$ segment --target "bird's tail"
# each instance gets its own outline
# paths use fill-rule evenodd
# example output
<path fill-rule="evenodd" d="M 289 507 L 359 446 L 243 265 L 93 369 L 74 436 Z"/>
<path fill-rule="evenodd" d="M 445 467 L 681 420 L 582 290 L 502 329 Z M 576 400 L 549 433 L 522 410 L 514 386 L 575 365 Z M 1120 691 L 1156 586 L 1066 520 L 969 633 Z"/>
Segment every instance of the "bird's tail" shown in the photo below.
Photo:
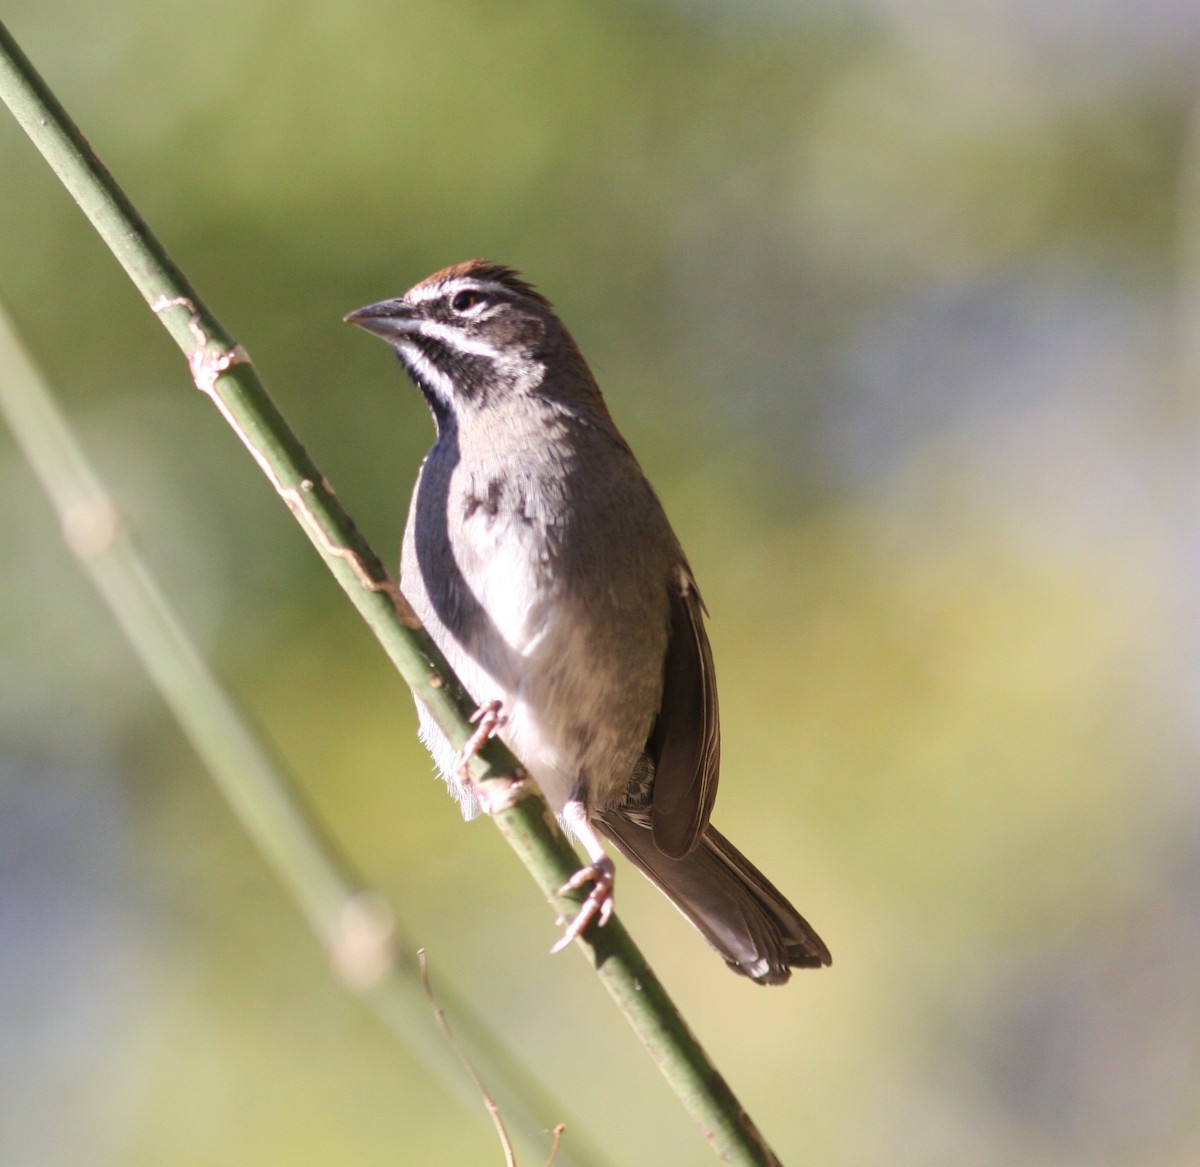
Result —
<path fill-rule="evenodd" d="M 784 984 L 790 977 L 792 967 L 817 968 L 831 963 L 830 953 L 816 932 L 776 888 L 753 864 L 711 825 L 697 846 L 682 859 L 669 858 L 655 847 L 651 830 L 624 816 L 596 820 L 596 826 L 663 891 L 735 971 L 763 984 Z"/>

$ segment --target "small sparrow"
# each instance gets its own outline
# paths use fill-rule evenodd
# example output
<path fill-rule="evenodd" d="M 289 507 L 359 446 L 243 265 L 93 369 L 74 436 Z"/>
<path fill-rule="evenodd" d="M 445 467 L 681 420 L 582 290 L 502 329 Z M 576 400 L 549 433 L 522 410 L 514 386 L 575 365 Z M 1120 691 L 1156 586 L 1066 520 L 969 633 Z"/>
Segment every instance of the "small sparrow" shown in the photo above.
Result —
<path fill-rule="evenodd" d="M 709 823 L 718 782 L 719 730 L 714 667 L 702 617 L 704 609 L 690 567 L 652 487 L 614 423 L 587 364 L 548 301 L 509 267 L 477 259 L 438 271 L 399 297 L 353 311 L 345 319 L 387 341 L 432 410 L 438 435 L 420 470 L 404 535 L 400 587 L 497 734 L 532 774 L 564 826 L 584 848 L 590 861 L 567 886 L 591 891 L 557 948 L 612 913 L 613 866 L 600 837 L 607 838 L 663 891 L 735 971 L 765 985 L 787 982 L 792 967 L 819 967 L 831 961 L 826 945 L 779 891 Z M 421 737 L 469 819 L 479 805 L 457 752 L 420 705 Z"/>

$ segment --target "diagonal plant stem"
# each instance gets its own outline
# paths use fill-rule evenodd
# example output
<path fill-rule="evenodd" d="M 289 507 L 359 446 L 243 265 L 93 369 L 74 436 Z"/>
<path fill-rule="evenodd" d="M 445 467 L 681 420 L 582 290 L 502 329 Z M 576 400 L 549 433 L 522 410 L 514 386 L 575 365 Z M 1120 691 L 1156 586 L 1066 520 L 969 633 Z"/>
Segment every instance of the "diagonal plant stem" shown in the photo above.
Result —
<path fill-rule="evenodd" d="M 423 957 L 404 943 L 387 906 L 354 871 L 322 829 L 297 786 L 209 668 L 139 552 L 130 529 L 95 472 L 0 305 L 0 413 L 57 512 L 66 543 L 110 609 L 210 774 L 321 940 L 340 980 L 361 996 L 419 1059 L 462 1097 L 477 1105 L 479 1098 L 458 1070 L 463 1056 L 433 1030 L 445 1026 L 428 1001 Z M 545 1142 L 547 1119 L 560 1117 L 561 1108 L 503 1046 L 462 995 L 443 985 L 439 990 L 471 1055 L 497 1084 L 502 1107 L 533 1146 Z M 600 1167 L 606 1160 L 573 1123 L 572 1136 L 559 1155 L 563 1167 Z"/>
<path fill-rule="evenodd" d="M 388 574 L 266 392 L 247 355 L 207 309 L 6 30 L 0 24 L 0 95 L 183 351 L 196 386 L 210 397 L 308 534 L 322 558 L 378 638 L 389 657 L 456 748 L 468 741 L 473 704 Z M 577 942 L 671 1086 L 724 1162 L 763 1167 L 778 1161 L 690 1031 L 623 926 L 614 918 L 603 928 L 589 928 Z M 564 900 L 557 892 L 580 865 L 535 784 L 498 740 L 492 739 L 470 762 L 483 805 L 558 913 L 575 910 L 579 896 Z"/>

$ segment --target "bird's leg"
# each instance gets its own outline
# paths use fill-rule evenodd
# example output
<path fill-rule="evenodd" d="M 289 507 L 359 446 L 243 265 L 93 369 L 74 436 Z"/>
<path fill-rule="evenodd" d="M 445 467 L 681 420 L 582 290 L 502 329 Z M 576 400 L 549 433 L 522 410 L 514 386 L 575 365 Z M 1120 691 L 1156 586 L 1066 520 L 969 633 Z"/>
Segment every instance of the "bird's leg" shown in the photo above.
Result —
<path fill-rule="evenodd" d="M 558 891 L 559 896 L 590 884 L 591 890 L 559 940 L 551 949 L 552 954 L 560 952 L 572 941 L 579 937 L 595 918 L 601 927 L 612 917 L 614 902 L 613 892 L 615 869 L 587 815 L 587 808 L 581 799 L 573 798 L 564 805 L 562 815 L 571 832 L 583 846 L 591 862 L 577 871 Z"/>
<path fill-rule="evenodd" d="M 455 765 L 455 772 L 462 781 L 470 784 L 471 778 L 469 764 L 485 742 L 495 735 L 506 719 L 501 713 L 502 701 L 492 700 L 478 707 L 469 720 L 477 726 L 468 739 L 459 755 Z"/>

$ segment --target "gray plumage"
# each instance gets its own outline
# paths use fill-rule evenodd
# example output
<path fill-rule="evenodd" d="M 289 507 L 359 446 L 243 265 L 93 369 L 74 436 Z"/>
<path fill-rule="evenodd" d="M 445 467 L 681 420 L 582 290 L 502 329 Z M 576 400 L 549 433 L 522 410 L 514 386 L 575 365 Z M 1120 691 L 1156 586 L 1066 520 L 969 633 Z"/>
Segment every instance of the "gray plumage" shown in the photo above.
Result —
<path fill-rule="evenodd" d="M 690 568 L 657 497 L 615 426 L 582 355 L 546 300 L 509 269 L 478 260 L 437 272 L 400 298 L 353 312 L 347 319 L 387 339 L 431 406 L 438 432 L 414 491 L 402 551 L 401 588 L 474 699 L 502 702 L 501 736 L 534 776 L 554 809 L 585 846 L 598 873 L 607 863 L 594 830 L 605 835 L 664 891 L 735 970 L 763 983 L 782 983 L 793 966 L 813 967 L 830 962 L 823 942 L 781 894 L 709 824 L 719 770 L 719 735 L 715 677 L 698 594 Z M 477 809 L 474 794 L 458 777 L 455 750 L 422 708 L 421 736 L 469 818 Z"/>

